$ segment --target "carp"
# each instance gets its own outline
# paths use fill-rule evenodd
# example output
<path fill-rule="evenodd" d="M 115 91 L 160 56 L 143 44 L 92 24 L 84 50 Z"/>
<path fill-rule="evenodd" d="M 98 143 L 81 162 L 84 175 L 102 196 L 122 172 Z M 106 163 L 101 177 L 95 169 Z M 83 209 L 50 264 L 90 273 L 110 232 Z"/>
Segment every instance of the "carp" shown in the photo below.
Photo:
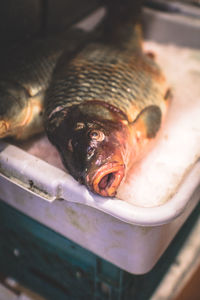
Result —
<path fill-rule="evenodd" d="M 45 97 L 45 109 L 44 122 L 47 135 L 52 144 L 56 146 L 66 167 L 72 176 L 82 184 L 86 185 L 91 191 L 102 196 L 115 196 L 118 188 L 132 166 L 143 157 L 150 142 L 154 140 L 160 128 L 168 107 L 169 89 L 165 77 L 151 55 L 147 55 L 142 51 L 141 28 L 135 16 L 135 1 L 118 1 L 112 5 L 112 0 L 105 20 L 105 32 L 98 41 L 90 42 L 69 61 L 63 54 L 55 69 Z"/>
<path fill-rule="evenodd" d="M 44 107 L 43 105 L 45 92 L 49 84 L 53 70 L 60 56 L 64 50 L 68 53 L 68 58 L 72 55 L 81 43 L 86 40 L 85 35 L 82 30 L 76 29 L 70 29 L 62 35 L 52 37 L 28 39 L 18 42 L 8 42 L 1 45 L 0 54 L 0 138 L 4 138 L 10 136 L 16 139 L 25 139 L 44 130 L 43 123 L 43 115 Z"/>

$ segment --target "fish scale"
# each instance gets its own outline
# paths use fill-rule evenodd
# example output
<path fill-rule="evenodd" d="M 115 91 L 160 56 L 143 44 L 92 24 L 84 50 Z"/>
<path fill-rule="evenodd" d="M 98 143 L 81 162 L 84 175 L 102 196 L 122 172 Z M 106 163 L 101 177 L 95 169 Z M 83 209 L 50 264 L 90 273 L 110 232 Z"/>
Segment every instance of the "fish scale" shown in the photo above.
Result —
<path fill-rule="evenodd" d="M 0 63 L 1 67 L 1 71 L 0 78 L 6 80 L 10 81 L 11 80 L 16 82 L 27 90 L 35 86 L 39 90 L 46 88 L 49 81 L 49 75 L 55 65 L 59 55 L 61 54 L 61 48 L 55 49 L 53 50 L 55 51 L 54 55 L 51 55 L 51 51 L 48 51 L 48 49 L 42 49 L 43 43 L 38 41 L 25 45 L 21 44 L 14 47 L 11 46 L 7 53 L 8 46 L 5 44 L 5 49 L 1 49 L 0 52 L 7 52 L 2 54 L 1 55 L 2 59 Z M 38 56 L 38 51 L 40 48 L 40 53 Z M 50 50 L 52 47 L 50 44 L 49 46 Z M 37 68 L 34 67 L 37 66 Z"/>
<path fill-rule="evenodd" d="M 119 51 L 110 47 L 100 44 L 96 44 L 85 48 L 77 57 L 63 67 L 60 74 L 54 80 L 49 95 L 47 107 L 47 111 L 54 109 L 57 105 L 62 106 L 62 109 L 70 107 L 72 105 L 92 100 L 101 100 L 116 106 L 128 115 L 133 106 L 137 109 L 128 118 L 131 122 L 135 119 L 139 111 L 143 109 L 148 105 L 156 105 L 160 106 L 160 97 L 163 98 L 166 91 L 166 87 L 156 82 L 156 79 L 163 80 L 159 67 L 146 56 L 139 52 Z M 65 95 L 62 101 L 57 96 L 57 91 L 59 95 L 61 90 Z M 113 57 L 118 56 L 114 64 Z M 55 100 L 59 99 L 58 104 Z M 52 97 L 54 101 L 49 100 Z M 96 51 L 93 52 L 94 46 Z M 64 72 L 63 78 L 61 77 Z"/>
<path fill-rule="evenodd" d="M 44 94 L 50 82 L 53 70 L 58 61 L 58 59 L 65 50 L 69 59 L 81 45 L 87 41 L 90 35 L 78 29 L 71 29 L 58 36 L 53 36 L 44 38 L 26 39 L 22 41 L 3 43 L 0 48 L 0 123 L 0 138 L 11 136 L 18 139 L 23 139 L 44 130 L 43 125 L 43 110 Z"/>

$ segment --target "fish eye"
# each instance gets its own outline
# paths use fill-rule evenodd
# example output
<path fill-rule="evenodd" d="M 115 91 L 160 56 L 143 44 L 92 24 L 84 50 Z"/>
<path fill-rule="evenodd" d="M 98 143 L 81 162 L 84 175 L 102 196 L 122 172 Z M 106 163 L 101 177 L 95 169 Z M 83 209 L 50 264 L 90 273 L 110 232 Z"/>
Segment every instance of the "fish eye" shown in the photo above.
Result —
<path fill-rule="evenodd" d="M 105 136 L 103 132 L 99 130 L 94 130 L 90 131 L 89 135 L 92 140 L 95 140 L 99 142 L 104 140 Z"/>

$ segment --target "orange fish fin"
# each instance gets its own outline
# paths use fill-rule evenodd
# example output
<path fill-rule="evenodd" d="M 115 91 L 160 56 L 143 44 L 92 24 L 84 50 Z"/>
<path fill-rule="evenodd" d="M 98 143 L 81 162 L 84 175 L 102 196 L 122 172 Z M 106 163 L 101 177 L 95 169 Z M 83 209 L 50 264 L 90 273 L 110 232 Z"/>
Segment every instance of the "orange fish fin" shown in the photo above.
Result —
<path fill-rule="evenodd" d="M 148 107 L 144 109 L 143 109 L 137 117 L 135 121 L 132 123 L 136 132 L 136 134 L 139 139 L 142 138 L 146 138 L 150 139 L 155 137 L 157 133 L 160 128 L 161 124 L 162 115 L 161 111 L 159 107 L 155 105 L 152 105 Z"/>
<path fill-rule="evenodd" d="M 9 131 L 9 122 L 8 122 L 5 120 L 0 120 L 0 138 L 3 138 L 7 136 Z"/>

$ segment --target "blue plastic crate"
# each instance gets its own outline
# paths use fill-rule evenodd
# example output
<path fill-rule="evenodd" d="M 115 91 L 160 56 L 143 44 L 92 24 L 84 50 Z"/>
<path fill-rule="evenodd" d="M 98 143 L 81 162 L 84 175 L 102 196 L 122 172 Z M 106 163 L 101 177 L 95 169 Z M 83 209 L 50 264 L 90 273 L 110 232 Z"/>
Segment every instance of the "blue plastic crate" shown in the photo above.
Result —
<path fill-rule="evenodd" d="M 113 299 L 117 300 L 128 299 L 133 282 L 134 276 L 122 270 L 69 240 L 21 213 L 0 200 L 0 271 L 6 276 L 10 276 L 49 299 L 55 300 L 56 299 L 62 300 L 63 299 L 77 300 L 84 299 Z"/>
<path fill-rule="evenodd" d="M 138 300 L 149 300 L 154 291 L 172 264 L 176 264 L 176 257 L 194 225 L 199 220 L 200 214 L 200 203 L 199 203 L 170 246 L 156 265 L 149 273 L 142 275 L 133 275 L 126 272 L 99 257 L 57 233 L 26 216 L 0 200 L 0 275 L 9 276 L 14 278 L 21 283 L 50 300 Z"/>

